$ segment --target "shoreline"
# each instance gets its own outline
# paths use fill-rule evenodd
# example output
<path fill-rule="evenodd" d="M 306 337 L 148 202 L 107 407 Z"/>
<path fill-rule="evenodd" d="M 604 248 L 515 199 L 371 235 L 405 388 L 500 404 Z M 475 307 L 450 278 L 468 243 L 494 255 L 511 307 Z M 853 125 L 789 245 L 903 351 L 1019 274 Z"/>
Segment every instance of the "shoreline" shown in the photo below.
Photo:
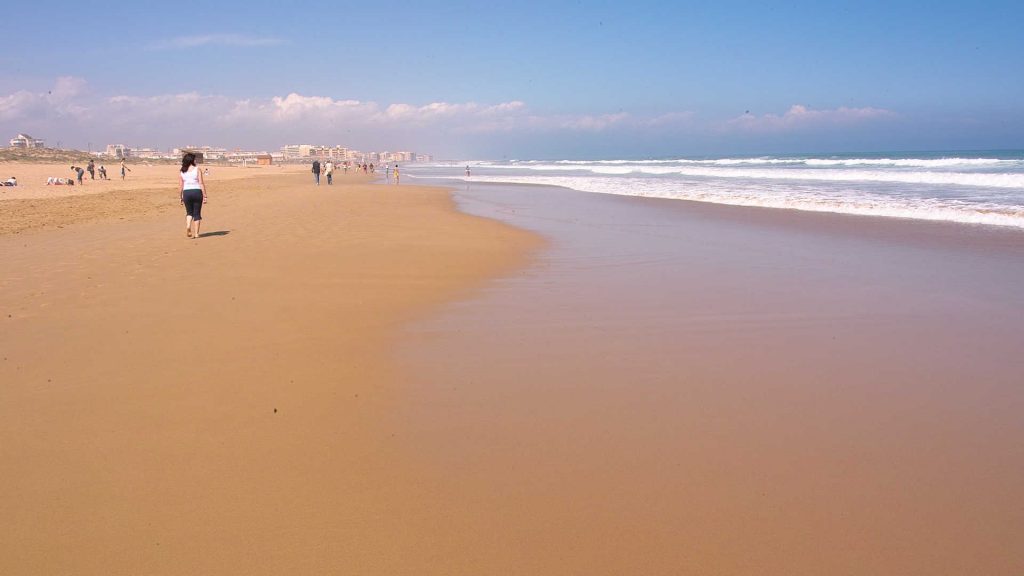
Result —
<path fill-rule="evenodd" d="M 780 208 L 722 204 L 685 200 L 636 197 L 636 201 L 657 203 L 661 201 L 686 203 L 685 210 L 711 217 L 740 221 L 763 226 L 785 227 L 852 236 L 870 237 L 876 240 L 922 244 L 930 242 L 939 242 L 949 247 L 962 246 L 961 242 L 967 242 L 969 246 L 984 249 L 994 246 L 1015 246 L 1024 244 L 1024 228 L 940 220 L 930 220 L 913 218 Z M 619 196 L 628 202 L 633 201 L 633 197 Z"/>
<path fill-rule="evenodd" d="M 567 193 L 593 196 L 613 202 L 648 204 L 664 209 L 689 212 L 707 217 L 748 223 L 753 225 L 784 227 L 817 231 L 830 231 L 854 236 L 873 237 L 882 240 L 922 243 L 930 241 L 948 243 L 953 246 L 962 241 L 981 249 L 993 246 L 1015 246 L 1024 241 L 1024 228 L 991 224 L 837 212 L 731 204 L 684 199 L 637 196 L 583 191 L 563 186 L 535 183 L 469 182 L 470 186 L 516 189 L 552 189 Z M 454 179 L 439 179 L 439 185 L 453 189 L 456 193 L 466 189 L 466 181 Z"/>
<path fill-rule="evenodd" d="M 961 157 L 955 153 L 892 158 L 881 155 L 816 155 L 747 157 L 743 155 L 730 157 L 623 160 L 523 160 L 479 161 L 472 173 L 476 183 L 508 184 L 513 183 L 550 185 L 597 193 L 654 198 L 680 199 L 729 205 L 939 221 L 949 221 L 1024 229 L 1024 156 L 1019 152 L 983 158 Z M 450 166 L 435 166 L 417 170 L 423 177 L 457 177 L 459 170 Z"/>

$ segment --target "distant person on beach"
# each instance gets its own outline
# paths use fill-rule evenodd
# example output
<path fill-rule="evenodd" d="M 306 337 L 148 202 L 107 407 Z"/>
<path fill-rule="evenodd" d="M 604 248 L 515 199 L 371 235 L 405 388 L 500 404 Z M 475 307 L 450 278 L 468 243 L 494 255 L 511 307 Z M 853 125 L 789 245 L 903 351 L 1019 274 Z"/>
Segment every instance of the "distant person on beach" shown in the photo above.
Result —
<path fill-rule="evenodd" d="M 369 170 L 371 174 L 374 173 L 375 173 L 375 167 L 373 163 L 370 163 L 369 166 Z"/>
<path fill-rule="evenodd" d="M 90 175 L 90 179 L 95 180 L 95 166 L 94 161 L 90 159 L 90 160 L 86 168 Z"/>
<path fill-rule="evenodd" d="M 106 180 L 108 179 L 107 173 L 105 167 L 101 164 L 98 169 L 98 173 L 99 173 L 101 179 Z"/>
<path fill-rule="evenodd" d="M 83 185 L 83 177 L 85 170 L 82 168 L 71 165 L 71 170 L 75 171 L 77 176 L 77 181 L 79 185 Z"/>
<path fill-rule="evenodd" d="M 186 208 L 186 236 L 195 239 L 199 238 L 200 224 L 202 219 L 201 212 L 203 204 L 207 202 L 207 193 L 203 177 L 196 164 L 196 156 L 192 153 L 186 153 L 183 157 L 180 172 L 180 196 L 181 204 Z"/>
<path fill-rule="evenodd" d="M 394 173 L 395 183 L 398 184 L 400 178 L 399 167 L 397 163 L 394 167 Z"/>
<path fill-rule="evenodd" d="M 204 176 L 209 176 L 209 171 L 208 167 L 205 167 L 203 172 Z"/>
<path fill-rule="evenodd" d="M 386 179 L 389 183 L 391 176 L 391 168 L 389 164 L 386 164 Z"/>
<path fill-rule="evenodd" d="M 332 162 L 329 159 L 324 166 L 324 172 L 326 176 L 328 185 L 332 185 L 333 182 L 332 175 L 334 167 Z"/>
<path fill-rule="evenodd" d="M 467 165 L 465 169 L 465 173 L 466 177 L 470 177 L 471 174 L 470 167 Z"/>
<path fill-rule="evenodd" d="M 17 186 L 17 180 L 15 176 L 12 176 L 2 184 L 5 186 Z"/>
<path fill-rule="evenodd" d="M 312 164 L 312 173 L 313 173 L 316 185 L 319 186 L 320 182 L 321 167 L 319 160 L 314 160 Z"/>
<path fill-rule="evenodd" d="M 124 159 L 121 160 L 120 168 L 122 179 L 123 180 L 125 179 L 126 175 L 126 171 L 130 173 L 131 169 L 127 167 Z"/>

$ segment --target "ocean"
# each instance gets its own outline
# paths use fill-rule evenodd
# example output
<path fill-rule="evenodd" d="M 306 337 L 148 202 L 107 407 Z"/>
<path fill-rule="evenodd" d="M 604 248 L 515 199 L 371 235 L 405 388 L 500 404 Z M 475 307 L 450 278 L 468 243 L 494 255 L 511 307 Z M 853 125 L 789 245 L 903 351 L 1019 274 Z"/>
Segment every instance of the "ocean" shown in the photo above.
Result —
<path fill-rule="evenodd" d="M 470 181 L 558 186 L 593 193 L 650 197 L 758 207 L 943 221 L 1024 228 L 1024 151 L 943 152 L 821 155 L 780 155 L 652 159 L 460 161 L 409 166 L 405 173 L 416 179 L 447 179 L 466 180 L 465 167 L 471 168 Z"/>

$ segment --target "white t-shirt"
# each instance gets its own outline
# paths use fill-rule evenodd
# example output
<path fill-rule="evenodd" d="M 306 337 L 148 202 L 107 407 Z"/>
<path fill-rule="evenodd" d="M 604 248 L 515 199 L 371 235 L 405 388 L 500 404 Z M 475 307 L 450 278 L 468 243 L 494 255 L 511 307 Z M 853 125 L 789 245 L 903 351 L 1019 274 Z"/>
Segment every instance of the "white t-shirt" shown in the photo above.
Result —
<path fill-rule="evenodd" d="M 199 178 L 199 172 L 197 166 L 192 166 L 185 172 L 181 173 L 183 184 L 183 190 L 196 189 L 201 189 Z"/>

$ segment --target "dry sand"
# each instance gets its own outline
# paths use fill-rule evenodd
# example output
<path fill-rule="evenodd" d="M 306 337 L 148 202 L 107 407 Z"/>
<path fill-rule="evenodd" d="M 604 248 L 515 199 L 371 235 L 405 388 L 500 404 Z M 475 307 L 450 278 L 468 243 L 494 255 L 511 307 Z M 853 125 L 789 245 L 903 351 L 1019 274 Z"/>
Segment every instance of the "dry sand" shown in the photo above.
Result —
<path fill-rule="evenodd" d="M 76 178 L 75 172 L 69 168 L 73 164 L 85 168 L 86 163 L 72 162 L 57 163 L 19 162 L 0 162 L 0 181 L 15 175 L 20 185 L 14 187 L 0 187 L 0 200 L 19 199 L 34 199 L 95 194 L 116 191 L 131 191 L 176 188 L 176 165 L 172 163 L 150 163 L 134 160 L 126 163 L 130 170 L 123 181 L 120 175 L 119 161 L 113 160 L 108 162 L 104 160 L 96 162 L 97 171 L 101 163 L 107 167 L 108 179 L 90 179 L 88 172 L 83 175 L 83 185 L 46 185 L 48 177 Z M 254 166 L 244 168 L 237 166 L 223 166 L 207 164 L 201 167 L 209 170 L 208 179 L 213 183 L 260 177 L 285 173 L 309 172 L 309 166 L 295 165 Z"/>
<path fill-rule="evenodd" d="M 98 574 L 339 573 L 354 565 L 367 574 L 376 566 L 423 565 L 436 551 L 417 544 L 437 527 L 410 524 L 408 513 L 422 497 L 395 448 L 404 441 L 381 423 L 395 400 L 386 355 L 397 326 L 444 300 L 466 294 L 486 278 L 515 269 L 540 240 L 503 224 L 456 213 L 446 191 L 412 186 L 370 186 L 362 176 L 339 177 L 337 185 L 314 187 L 306 173 L 211 181 L 202 239 L 187 240 L 174 186 L 174 167 L 161 167 L 164 182 L 146 176 L 145 185 L 161 189 L 123 191 L 152 199 L 140 210 L 120 204 L 117 190 L 84 223 L 68 198 L 38 200 L 58 217 L 34 216 L 28 230 L 0 235 L 0 351 L 0 574 Z M 8 215 L 22 207 L 7 200 L 0 204 Z M 63 221 L 63 230 L 30 229 Z"/>
<path fill-rule="evenodd" d="M 0 221 L 0 235 L 41 228 L 59 228 L 78 222 L 88 222 L 100 219 L 124 219 L 166 210 L 178 205 L 177 184 L 174 165 L 162 164 L 128 163 L 130 171 L 124 180 L 120 179 L 118 163 L 107 164 L 109 180 L 91 180 L 86 172 L 82 185 L 69 186 L 45 185 L 49 176 L 73 177 L 74 173 L 69 168 L 70 164 L 15 162 L 0 162 L 0 174 L 9 174 L 17 177 L 19 185 L 15 187 L 0 187 L 0 199 L 8 216 Z M 212 186 L 248 178 L 262 178 L 275 175 L 308 172 L 308 167 L 289 165 L 266 167 L 248 167 L 206 166 L 210 171 L 206 178 Z"/>

